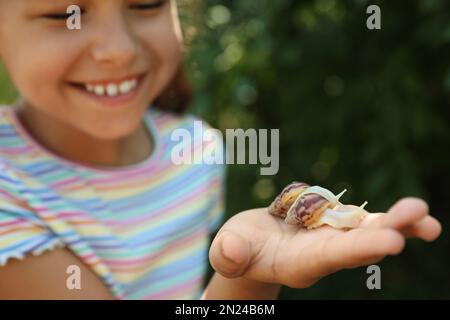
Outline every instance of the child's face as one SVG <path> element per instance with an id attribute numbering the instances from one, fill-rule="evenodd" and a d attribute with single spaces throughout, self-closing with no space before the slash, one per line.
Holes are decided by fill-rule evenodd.
<path id="1" fill-rule="evenodd" d="M 128 135 L 140 125 L 144 112 L 168 84 L 177 70 L 182 57 L 182 40 L 175 0 L 13 0 L 0 0 L 0 55 L 16 87 L 25 99 L 27 105 L 44 114 L 60 120 L 64 123 L 95 137 L 105 139 L 112 139 Z M 115 106 L 105 104 L 105 98 L 100 99 L 92 93 L 88 93 L 85 88 L 87 84 L 109 83 L 130 77 L 141 76 L 133 98 L 117 104 L 120 98 L 108 98 L 115 101 Z M 69 30 L 66 26 L 66 18 L 52 19 L 44 16 L 56 14 L 64 15 L 68 6 L 76 3 L 82 10 L 81 21 L 81 30 Z M 148 8 L 148 5 L 160 3 L 164 2 L 161 7 Z M 127 84 L 122 83 L 122 92 L 127 92 Z M 114 89 L 111 85 L 109 93 L 114 94 Z M 79 88 L 75 84 L 84 85 Z"/>

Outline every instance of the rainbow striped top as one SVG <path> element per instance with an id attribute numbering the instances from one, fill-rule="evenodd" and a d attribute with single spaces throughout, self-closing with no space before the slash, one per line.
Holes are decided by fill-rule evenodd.
<path id="1" fill-rule="evenodd" d="M 209 235 L 223 222 L 223 203 L 224 165 L 203 164 L 177 165 L 171 159 L 171 151 L 176 143 L 170 137 L 174 129 L 181 128 L 193 133 L 196 116 L 181 116 L 156 110 L 153 106 L 147 111 L 143 120 L 154 142 L 153 152 L 146 160 L 135 165 L 114 168 L 81 165 L 58 156 L 35 141 L 20 122 L 13 108 L 0 105 L 0 268 L 12 258 L 23 259 L 29 254 L 37 255 L 57 247 L 67 248 L 92 269 L 118 299 L 198 299 L 203 291 L 203 283 L 208 264 Z M 193 153 L 201 151 L 194 148 Z M 197 146 L 204 144 L 203 140 Z"/>

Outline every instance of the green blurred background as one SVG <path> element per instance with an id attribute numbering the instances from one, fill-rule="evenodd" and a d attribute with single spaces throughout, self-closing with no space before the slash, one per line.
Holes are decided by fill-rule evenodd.
<path id="1" fill-rule="evenodd" d="M 444 232 L 437 242 L 428 244 L 418 240 L 410 240 L 404 252 L 399 257 L 390 257 L 379 264 L 382 272 L 382 290 L 369 291 L 366 286 L 366 268 L 340 272 L 321 281 L 311 288 L 303 290 L 284 289 L 280 298 L 450 298 L 450 239 L 446 231 L 450 218 L 450 158 L 450 2 L 446 0 L 415 0 L 375 1 L 353 0 L 256 0 L 232 1 L 207 0 L 187 2 L 198 5 L 197 9 L 186 13 L 185 31 L 191 44 L 187 64 L 197 93 L 192 110 L 220 128 L 280 128 L 280 171 L 275 177 L 259 176 L 259 166 L 228 165 L 227 212 L 229 216 L 245 209 L 268 205 L 273 197 L 289 182 L 297 180 L 325 186 L 337 193 L 346 187 L 349 191 L 342 200 L 359 204 L 368 199 L 368 211 L 385 211 L 401 196 L 420 196 L 429 202 L 432 214 L 442 221 Z M 382 30 L 366 29 L 366 9 L 372 3 L 381 7 Z"/>
<path id="2" fill-rule="evenodd" d="M 427 199 L 433 215 L 439 218 L 443 225 L 443 235 L 432 245 L 418 240 L 410 240 L 401 256 L 388 258 L 379 264 L 382 272 L 382 290 L 367 290 L 365 268 L 343 271 L 325 278 L 311 288 L 299 290 L 283 288 L 280 299 L 324 298 L 450 298 L 450 241 L 447 230 L 450 219 L 450 186 L 450 2 L 446 0 L 397 0 L 393 1 L 333 0 L 300 1 L 296 0 L 178 0 L 187 47 L 186 65 L 195 90 L 195 97 L 191 110 L 219 128 L 280 128 L 280 170 L 276 176 L 260 176 L 258 165 L 228 165 L 227 216 L 249 208 L 267 206 L 282 187 L 294 180 L 323 185 L 335 192 L 348 189 L 343 201 L 359 204 L 368 199 L 368 211 L 384 211 L 400 197 L 417 196 Z M 381 7 L 382 30 L 366 29 L 366 7 L 375 3 Z M 0 69 L 0 104 L 13 102 L 17 94 L 4 73 Z"/>

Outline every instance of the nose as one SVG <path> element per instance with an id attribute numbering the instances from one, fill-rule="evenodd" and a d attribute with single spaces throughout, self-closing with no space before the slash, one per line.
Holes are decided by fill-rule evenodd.
<path id="1" fill-rule="evenodd" d="M 123 66 L 131 63 L 136 57 L 138 49 L 138 44 L 125 20 L 121 16 L 113 19 L 110 15 L 110 19 L 104 19 L 102 23 L 97 26 L 96 33 L 95 42 L 92 47 L 91 52 L 93 58 L 96 62 L 108 64 L 116 66 Z"/>

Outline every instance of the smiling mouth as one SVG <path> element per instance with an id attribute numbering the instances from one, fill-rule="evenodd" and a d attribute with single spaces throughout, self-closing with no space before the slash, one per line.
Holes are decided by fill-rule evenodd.
<path id="1" fill-rule="evenodd" d="M 100 97 L 115 97 L 122 96 L 126 95 L 135 90 L 143 79 L 144 73 L 139 75 L 134 76 L 118 81 L 113 81 L 109 82 L 105 81 L 99 82 L 86 83 L 70 82 L 69 84 L 74 87 L 81 89 L 90 94 Z"/>

